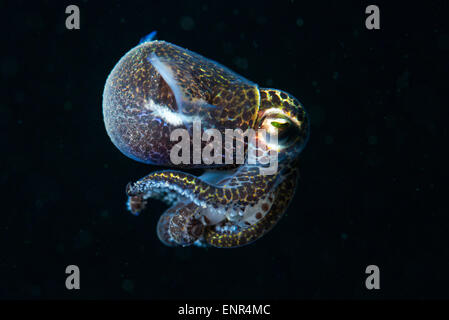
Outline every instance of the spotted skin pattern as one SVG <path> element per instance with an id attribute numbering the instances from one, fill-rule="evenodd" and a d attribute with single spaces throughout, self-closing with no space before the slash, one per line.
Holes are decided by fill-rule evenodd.
<path id="1" fill-rule="evenodd" d="M 298 174 L 298 156 L 307 141 L 309 129 L 307 114 L 299 101 L 289 94 L 280 90 L 262 88 L 222 66 L 195 53 L 163 41 L 149 41 L 141 44 L 126 54 L 116 65 L 107 79 L 103 96 L 103 111 L 106 128 L 113 143 L 127 156 L 145 163 L 162 165 L 175 168 L 151 173 L 138 181 L 127 184 L 128 208 L 135 215 L 145 210 L 149 198 L 160 199 L 170 206 L 158 221 L 157 232 L 160 241 L 169 246 L 183 246 L 192 245 L 228 248 L 249 244 L 266 234 L 279 220 L 286 210 L 295 191 Z M 170 132 L 181 127 L 192 133 L 192 119 L 201 119 L 201 134 L 208 128 L 214 128 L 224 133 L 225 129 L 251 129 L 276 130 L 280 140 L 274 146 L 262 137 L 256 136 L 257 147 L 256 156 L 258 160 L 275 151 L 277 156 L 277 170 L 272 174 L 261 174 L 261 169 L 267 165 L 249 163 L 247 152 L 244 164 L 217 164 L 211 165 L 188 163 L 174 165 L 170 159 L 170 150 L 178 141 L 170 141 Z M 182 170 L 192 168 L 205 168 L 205 175 L 197 176 Z M 236 145 L 222 148 L 230 148 L 236 153 Z M 254 142 L 246 141 L 245 147 Z"/>
<path id="2" fill-rule="evenodd" d="M 220 130 L 227 128 L 240 128 L 244 130 L 254 127 L 260 98 L 257 86 L 226 68 L 195 53 L 163 41 L 152 41 L 141 44 L 126 54 L 113 69 L 107 80 L 103 96 L 103 113 L 107 131 L 114 144 L 126 155 L 138 161 L 150 164 L 165 165 L 170 162 L 170 149 L 177 143 L 170 140 L 170 133 L 177 128 L 191 129 L 190 124 L 175 125 L 157 118 L 152 114 L 151 105 L 163 106 L 185 118 L 201 117 L 202 132 L 208 128 L 216 128 Z M 176 83 L 176 88 L 171 87 L 161 74 L 167 71 L 165 77 Z M 166 70 L 158 70 L 150 61 L 155 61 Z"/>
<path id="3" fill-rule="evenodd" d="M 204 238 L 206 243 L 216 247 L 225 247 L 229 248 L 234 247 L 239 247 L 250 243 L 258 239 L 272 229 L 283 215 L 290 202 L 291 198 L 293 197 L 297 181 L 296 169 L 290 176 L 283 181 L 277 189 L 274 196 L 274 203 L 269 212 L 255 224 L 237 232 L 217 232 L 213 227 L 206 227 Z"/>

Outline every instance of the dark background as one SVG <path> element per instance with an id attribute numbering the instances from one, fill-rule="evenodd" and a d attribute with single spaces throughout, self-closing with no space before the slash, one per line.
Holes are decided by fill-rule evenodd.
<path id="1" fill-rule="evenodd" d="M 135 298 L 158 299 L 213 298 L 449 298 L 448 205 L 441 193 L 447 182 L 447 144 L 449 32 L 446 25 L 448 8 L 447 1 L 421 2 L 420 6 L 404 2 L 317 1 L 282 0 L 273 2 L 221 1 L 104 1 L 43 1 L 37 4 L 20 1 L 1 2 L 2 37 L 0 123 L 2 205 L 0 212 L 0 298 L 29 299 L 56 298 Z M 309 111 L 311 120 L 311 137 L 301 156 L 301 180 L 294 200 L 286 215 L 268 235 L 251 245 L 234 249 L 169 248 L 160 243 L 155 232 L 156 223 L 165 207 L 156 201 L 139 217 L 132 216 L 125 209 L 125 185 L 157 169 L 126 158 L 109 140 L 102 120 L 102 91 L 107 76 L 118 60 L 152 30 L 158 30 L 158 38 L 187 48 L 225 65 L 262 86 L 282 89 L 295 95 Z M 380 5 L 382 30 L 370 31 L 365 28 L 365 7 L 370 4 Z M 65 6 L 76 3 L 81 9 L 81 30 L 65 30 Z M 81 290 L 65 290 L 65 267 L 70 264 L 79 265 L 81 272 Z M 365 267 L 371 264 L 379 265 L 381 273 L 381 289 L 370 291 L 365 288 Z"/>

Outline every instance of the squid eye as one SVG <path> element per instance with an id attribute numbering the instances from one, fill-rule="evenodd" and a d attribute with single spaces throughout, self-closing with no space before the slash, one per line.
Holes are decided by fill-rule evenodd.
<path id="1" fill-rule="evenodd" d="M 290 146 L 295 142 L 299 135 L 299 130 L 294 123 L 290 122 L 292 121 L 287 118 L 282 116 L 280 117 L 273 117 L 275 118 L 267 117 L 263 122 L 262 127 L 266 129 L 269 133 L 273 133 L 277 130 L 278 137 L 278 141 L 279 145 L 286 147 Z"/>
<path id="2" fill-rule="evenodd" d="M 278 129 L 284 129 L 290 126 L 290 122 L 287 121 L 289 120 L 283 119 L 278 119 L 271 121 L 270 125 L 271 124 L 274 127 Z"/>

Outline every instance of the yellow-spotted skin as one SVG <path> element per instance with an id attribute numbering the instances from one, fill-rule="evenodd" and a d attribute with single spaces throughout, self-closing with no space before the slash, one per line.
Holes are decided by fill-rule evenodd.
<path id="1" fill-rule="evenodd" d="M 261 237 L 269 231 L 275 226 L 286 210 L 294 194 L 297 181 L 297 177 L 296 172 L 292 172 L 279 186 L 276 191 L 274 197 L 274 204 L 268 214 L 255 224 L 236 233 L 224 233 L 216 232 L 213 227 L 206 228 L 204 238 L 205 238 L 205 242 L 212 246 L 222 248 L 229 248 L 238 247 L 252 243 Z"/>
<path id="2" fill-rule="evenodd" d="M 277 89 L 263 88 L 219 64 L 196 53 L 164 41 L 147 41 L 129 51 L 115 66 L 107 79 L 103 96 L 103 111 L 106 128 L 111 140 L 124 154 L 137 161 L 171 167 L 167 170 L 154 172 L 127 186 L 128 208 L 134 215 L 144 211 L 150 198 L 162 200 L 171 206 L 160 218 L 157 228 L 158 237 L 167 246 L 184 246 L 191 245 L 233 248 L 254 242 L 274 227 L 286 210 L 295 192 L 298 173 L 298 157 L 308 139 L 309 125 L 307 114 L 300 102 L 290 94 Z M 189 163 L 174 164 L 170 152 L 177 142 L 169 139 L 173 130 L 182 128 L 192 134 L 194 121 L 201 121 L 201 135 L 209 128 L 215 129 L 224 134 L 227 129 L 251 129 L 267 132 L 269 137 L 276 136 L 274 143 L 264 135 L 256 135 L 253 141 L 245 141 L 245 146 L 258 145 L 253 154 L 258 161 L 275 153 L 276 157 L 275 170 L 269 174 L 264 173 L 268 165 L 249 162 L 250 154 L 245 148 L 244 164 L 222 162 L 213 164 L 195 163 L 191 153 Z M 205 174 L 196 177 L 184 169 L 205 168 Z M 222 145 L 223 160 L 227 149 L 236 154 L 237 147 Z"/>
<path id="3" fill-rule="evenodd" d="M 190 129 L 189 119 L 197 118 L 201 119 L 202 129 L 211 128 L 222 130 L 229 128 L 240 128 L 244 130 L 255 127 L 260 98 L 257 85 L 215 62 L 188 50 L 164 41 L 150 41 L 139 45 L 127 53 L 117 64 L 108 76 L 103 95 L 103 110 L 105 126 L 109 136 L 118 149 L 131 158 L 144 163 L 171 166 L 170 151 L 176 142 L 170 141 L 170 134 L 173 130 L 181 128 Z M 157 110 L 163 109 L 165 114 L 172 113 L 179 119 L 171 121 L 169 117 L 156 117 Z M 197 166 L 192 161 L 183 168 Z"/>

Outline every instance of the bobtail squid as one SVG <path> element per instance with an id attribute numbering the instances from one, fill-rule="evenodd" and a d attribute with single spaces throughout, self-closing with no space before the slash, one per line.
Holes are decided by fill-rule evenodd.
<path id="1" fill-rule="evenodd" d="M 281 218 L 294 194 L 298 177 L 298 157 L 305 145 L 309 135 L 309 122 L 306 111 L 296 98 L 281 90 L 260 87 L 225 67 L 198 54 L 165 41 L 154 41 L 151 35 L 123 56 L 110 73 L 105 85 L 103 96 L 103 114 L 107 133 L 116 147 L 128 157 L 144 163 L 170 167 L 166 170 L 154 172 L 139 180 L 128 184 L 126 188 L 129 210 L 136 215 L 145 209 L 149 198 L 161 199 L 170 206 L 160 217 L 157 227 L 157 236 L 167 246 L 185 246 L 190 245 L 222 247 L 239 247 L 257 240 L 269 231 Z M 244 141 L 244 160 L 240 163 L 195 161 L 195 145 L 187 161 L 175 164 L 172 160 L 171 152 L 178 142 L 171 139 L 171 133 L 177 129 L 183 129 L 192 135 L 198 122 L 201 136 L 209 129 L 213 128 L 224 134 L 227 129 L 239 129 L 246 133 L 247 129 L 264 130 L 268 135 L 256 135 Z M 249 149 L 253 150 L 257 160 L 275 154 L 277 162 L 276 170 L 270 174 L 260 174 L 267 164 L 250 163 Z M 236 154 L 240 145 L 237 138 L 232 142 L 223 144 L 221 157 L 225 160 L 225 154 Z M 188 172 L 193 168 L 204 168 L 204 173 L 198 176 Z M 268 139 L 270 135 L 277 137 L 274 144 Z M 208 142 L 201 140 L 201 148 Z M 247 145 L 257 146 L 251 149 Z"/>

